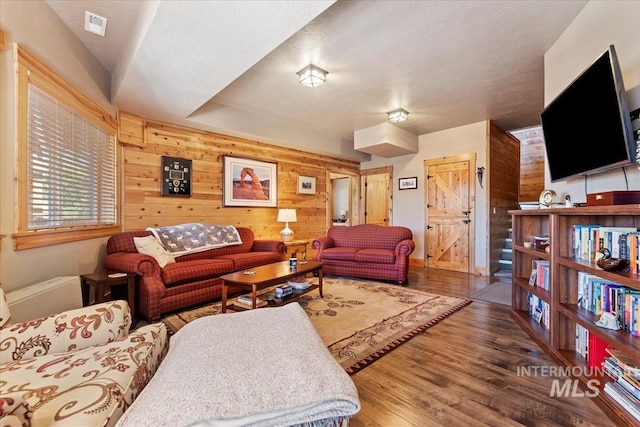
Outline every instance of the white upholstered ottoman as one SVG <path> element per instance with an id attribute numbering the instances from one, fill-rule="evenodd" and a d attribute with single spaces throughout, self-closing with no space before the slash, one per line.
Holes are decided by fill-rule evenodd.
<path id="1" fill-rule="evenodd" d="M 351 379 L 330 354 L 303 310 L 296 302 L 277 308 L 267 308 L 237 313 L 203 317 L 186 325 L 171 338 L 169 352 L 151 381 L 119 420 L 118 426 L 274 426 L 289 426 L 303 424 L 307 426 L 335 426 L 348 424 L 348 419 L 361 409 L 356 387 Z"/>

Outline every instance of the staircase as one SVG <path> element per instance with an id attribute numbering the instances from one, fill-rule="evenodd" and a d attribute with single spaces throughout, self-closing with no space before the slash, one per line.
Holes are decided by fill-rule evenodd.
<path id="1" fill-rule="evenodd" d="M 495 279 L 500 282 L 511 283 L 512 279 L 512 231 L 510 227 L 508 230 L 508 235 L 505 241 L 505 245 L 502 251 L 502 255 L 499 261 L 499 269 L 494 275 Z"/>

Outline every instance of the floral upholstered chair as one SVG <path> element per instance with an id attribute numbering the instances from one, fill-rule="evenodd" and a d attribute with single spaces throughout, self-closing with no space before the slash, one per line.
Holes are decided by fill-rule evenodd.
<path id="1" fill-rule="evenodd" d="M 131 314 L 127 301 L 118 300 L 72 310 L 22 323 L 10 324 L 10 314 L 3 291 L 0 286 L 0 426 L 48 426 L 53 425 L 108 426 L 116 422 L 152 377 L 167 351 L 168 340 L 166 328 L 163 323 L 150 324 L 130 332 Z"/>

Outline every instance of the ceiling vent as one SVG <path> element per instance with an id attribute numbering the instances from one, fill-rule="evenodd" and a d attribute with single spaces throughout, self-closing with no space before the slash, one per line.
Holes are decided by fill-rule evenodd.
<path id="1" fill-rule="evenodd" d="M 385 122 L 381 124 L 367 128 L 355 131 L 354 136 L 354 149 L 371 154 L 386 158 L 417 153 L 418 151 L 418 136 L 408 131 Z"/>
<path id="2" fill-rule="evenodd" d="M 87 11 L 85 13 L 85 30 L 87 31 L 104 37 L 105 35 L 107 20 L 107 18 L 102 17 Z"/>

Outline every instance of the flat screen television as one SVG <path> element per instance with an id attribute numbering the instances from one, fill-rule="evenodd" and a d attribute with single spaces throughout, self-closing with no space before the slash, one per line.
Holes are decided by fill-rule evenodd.
<path id="1" fill-rule="evenodd" d="M 540 115 L 551 181 L 554 182 L 578 176 L 591 174 L 636 163 L 636 142 L 632 135 L 631 120 L 621 73 L 614 47 L 612 44 L 595 62 L 584 71 L 545 108 Z"/>

